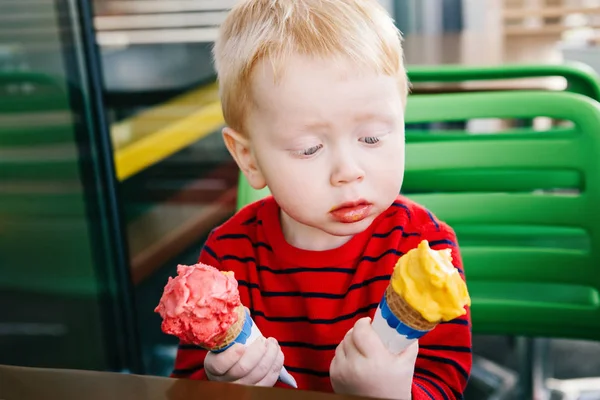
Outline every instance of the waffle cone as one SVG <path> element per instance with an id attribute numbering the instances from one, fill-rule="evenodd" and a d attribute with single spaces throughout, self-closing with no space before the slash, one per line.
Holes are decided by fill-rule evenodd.
<path id="1" fill-rule="evenodd" d="M 431 331 L 438 323 L 433 323 L 423 318 L 421 314 L 411 306 L 406 301 L 400 294 L 396 293 L 391 284 L 387 287 L 385 295 L 388 306 L 394 315 L 407 326 L 420 331 Z"/>
<path id="2" fill-rule="evenodd" d="M 238 316 L 237 320 L 233 324 L 227 331 L 219 342 L 219 344 L 211 348 L 207 348 L 207 350 L 214 351 L 222 349 L 226 347 L 236 339 L 242 330 L 245 321 L 246 315 L 245 308 L 240 305 L 236 310 Z"/>

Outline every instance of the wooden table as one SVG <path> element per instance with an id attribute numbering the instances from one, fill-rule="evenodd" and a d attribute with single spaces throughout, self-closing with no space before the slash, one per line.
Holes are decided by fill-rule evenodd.
<path id="1" fill-rule="evenodd" d="M 361 397 L 345 396 L 292 389 L 250 387 L 234 384 L 172 379 L 168 378 L 100 372 L 29 368 L 5 366 L 0 366 L 0 398 L 8 400 L 80 400 L 193 400 L 197 399 L 224 400 L 269 400 L 273 399 L 300 400 L 360 400 Z"/>

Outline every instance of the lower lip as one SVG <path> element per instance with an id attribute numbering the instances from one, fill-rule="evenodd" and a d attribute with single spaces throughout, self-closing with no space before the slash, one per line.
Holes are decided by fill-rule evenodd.
<path id="1" fill-rule="evenodd" d="M 330 213 L 336 221 L 343 223 L 355 223 L 361 221 L 367 217 L 373 205 L 367 204 L 357 206 L 353 207 L 346 207 L 334 210 Z"/>

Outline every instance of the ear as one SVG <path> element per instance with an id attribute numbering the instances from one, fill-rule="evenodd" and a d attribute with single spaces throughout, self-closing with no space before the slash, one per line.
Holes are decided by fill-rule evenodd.
<path id="1" fill-rule="evenodd" d="M 249 183 L 254 189 L 259 190 L 266 186 L 266 182 L 262 173 L 256 161 L 256 159 L 251 149 L 249 139 L 236 131 L 226 126 L 222 131 L 224 141 L 228 150 L 240 169 L 246 177 Z"/>

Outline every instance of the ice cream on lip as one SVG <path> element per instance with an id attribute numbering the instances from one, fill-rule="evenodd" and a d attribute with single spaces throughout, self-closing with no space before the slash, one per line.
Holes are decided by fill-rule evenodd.
<path id="1" fill-rule="evenodd" d="M 373 205 L 365 200 L 362 199 L 357 201 L 351 202 L 347 202 L 334 207 L 329 211 L 330 215 L 337 221 L 343 223 L 351 223 L 358 222 L 366 218 L 369 214 L 371 210 Z"/>

